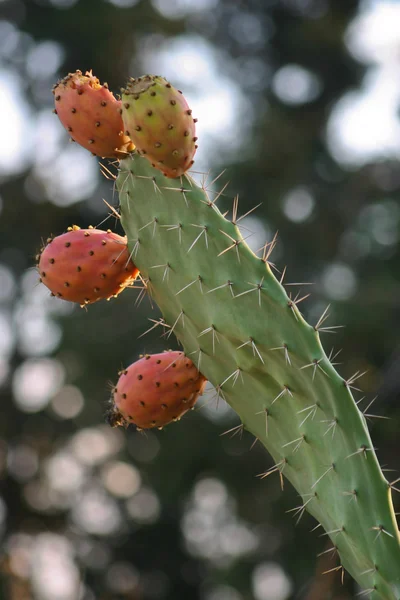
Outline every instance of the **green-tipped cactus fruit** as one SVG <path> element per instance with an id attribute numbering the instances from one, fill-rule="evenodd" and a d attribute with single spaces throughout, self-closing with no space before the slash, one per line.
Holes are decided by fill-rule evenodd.
<path id="1" fill-rule="evenodd" d="M 374 599 L 400 600 L 400 540 L 391 498 L 391 486 L 380 469 L 364 418 L 352 396 L 353 379 L 346 381 L 337 373 L 321 346 L 319 335 L 323 319 L 314 327 L 305 322 L 296 305 L 272 273 L 268 263 L 268 245 L 262 257 L 256 256 L 246 244 L 237 225 L 225 219 L 203 189 L 188 176 L 185 181 L 167 179 L 136 153 L 121 162 L 117 185 L 120 195 L 121 221 L 127 235 L 129 249 L 147 285 L 147 290 L 163 312 L 162 325 L 170 328 L 203 375 L 215 386 L 216 394 L 224 398 L 240 416 L 242 429 L 248 430 L 265 445 L 273 457 L 275 465 L 264 473 L 287 477 L 302 496 L 297 515 L 307 510 L 320 522 L 340 555 L 341 564 Z M 144 131 L 153 116 L 157 118 L 157 128 L 166 122 L 156 112 L 142 123 Z M 158 129 L 154 127 L 147 136 L 156 141 Z"/>
<path id="2" fill-rule="evenodd" d="M 66 233 L 49 240 L 39 256 L 37 266 L 40 276 L 40 281 L 45 284 L 54 296 L 83 305 L 89 304 L 101 299 L 108 299 L 117 295 L 127 287 L 132 284 L 139 274 L 137 267 L 132 263 L 127 246 L 126 238 L 114 233 L 109 230 L 105 231 L 92 228 L 86 229 L 81 229 L 77 226 L 72 226 Z"/>
<path id="3" fill-rule="evenodd" d="M 98 78 L 92 75 L 91 70 L 84 75 L 79 70 L 69 74 L 54 86 L 53 91 L 55 102 L 55 112 L 73 140 L 97 156 L 103 157 L 118 158 L 126 156 L 135 147 L 130 139 L 123 131 L 123 124 L 121 116 L 121 101 L 117 100 L 108 88 L 107 84 L 101 85 Z"/>
<path id="4" fill-rule="evenodd" d="M 122 116 L 126 133 L 133 141 L 137 147 L 138 151 L 148 159 L 152 165 L 162 171 L 165 176 L 172 178 L 178 177 L 187 171 L 193 164 L 193 157 L 196 151 L 195 120 L 192 116 L 192 112 L 181 92 L 173 87 L 167 80 L 161 77 L 147 75 L 136 79 L 130 79 L 122 94 Z"/>
<path id="5" fill-rule="evenodd" d="M 175 351 L 169 351 L 161 354 L 146 355 L 121 372 L 116 386 L 113 391 L 113 404 L 110 410 L 116 424 L 136 424 L 139 429 L 161 428 L 170 423 L 179 420 L 186 412 L 192 408 L 203 391 L 207 381 L 198 370 L 191 359 L 185 356 L 183 352 Z"/>

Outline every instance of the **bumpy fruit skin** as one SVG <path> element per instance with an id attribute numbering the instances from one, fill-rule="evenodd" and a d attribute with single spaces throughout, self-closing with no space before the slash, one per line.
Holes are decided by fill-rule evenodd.
<path id="1" fill-rule="evenodd" d="M 202 393 L 206 384 L 206 379 L 198 370 L 192 361 L 179 351 L 170 351 L 159 354 L 146 355 L 131 365 L 125 370 L 120 372 L 120 377 L 113 393 L 113 406 L 110 412 L 114 416 L 113 420 L 108 417 L 109 422 L 114 425 L 134 423 L 139 429 L 144 429 L 156 427 L 161 428 L 173 421 L 179 420 L 183 414 L 193 407 L 198 398 Z"/>
<path id="2" fill-rule="evenodd" d="M 117 100 L 108 88 L 107 84 L 101 85 L 98 78 L 94 77 L 90 70 L 84 75 L 78 70 L 74 73 L 70 73 L 53 87 L 55 102 L 55 112 L 64 126 L 70 134 L 72 139 L 97 156 L 103 157 L 118 158 L 124 157 L 135 148 L 128 136 L 124 134 L 124 128 L 121 116 L 121 101 Z"/>
<path id="3" fill-rule="evenodd" d="M 192 112 L 181 92 L 173 87 L 167 80 L 159 76 L 146 75 L 137 79 L 131 78 L 122 93 L 122 116 L 125 130 L 137 147 L 137 151 L 144 156 L 167 177 L 172 178 L 179 177 L 193 165 L 193 157 L 196 151 L 195 120 L 192 116 Z"/>
<path id="4" fill-rule="evenodd" d="M 52 294 L 60 298 L 83 305 L 89 304 L 101 299 L 108 299 L 119 294 L 123 289 L 132 284 L 140 272 L 130 259 L 126 238 L 109 231 L 104 231 L 92 228 L 88 229 L 81 229 L 74 225 L 66 233 L 49 240 L 39 257 L 38 268 L 40 279 L 50 290 Z"/>

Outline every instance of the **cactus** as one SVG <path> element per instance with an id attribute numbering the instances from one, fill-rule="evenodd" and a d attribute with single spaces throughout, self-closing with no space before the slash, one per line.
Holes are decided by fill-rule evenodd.
<path id="1" fill-rule="evenodd" d="M 340 556 L 341 564 L 373 597 L 391 600 L 400 599 L 400 538 L 392 505 L 390 485 L 381 472 L 363 415 L 355 403 L 351 391 L 356 377 L 345 381 L 335 370 L 320 344 L 319 331 L 324 329 L 324 316 L 314 328 L 306 323 L 296 305 L 272 273 L 268 261 L 270 246 L 266 245 L 262 258 L 257 257 L 246 244 L 236 223 L 224 218 L 205 190 L 189 177 L 169 180 L 136 153 L 121 162 L 117 185 L 120 197 L 121 220 L 132 256 L 147 284 L 147 291 L 162 310 L 163 321 L 176 336 L 203 375 L 215 386 L 217 396 L 223 397 L 242 418 L 239 428 L 249 430 L 269 450 L 276 464 L 261 476 L 266 477 L 274 473 L 288 478 L 303 498 L 296 514 L 309 511 L 322 525 Z"/>
<path id="2" fill-rule="evenodd" d="M 285 475 L 303 499 L 294 512 L 300 517 L 306 510 L 319 521 L 340 557 L 340 569 L 346 569 L 373 599 L 400 600 L 400 537 L 393 508 L 391 494 L 394 483 L 389 483 L 381 471 L 363 414 L 355 403 L 352 392 L 359 373 L 345 381 L 338 373 L 320 343 L 320 332 L 330 328 L 325 326 L 326 311 L 314 327 L 305 321 L 297 306 L 300 300 L 291 298 L 271 270 L 268 258 L 276 240 L 266 244 L 261 257 L 255 255 L 247 245 L 239 229 L 235 204 L 231 222 L 221 214 L 214 200 L 210 199 L 204 186 L 200 186 L 189 176 L 174 178 L 174 173 L 184 172 L 188 165 L 166 164 L 160 153 L 142 155 L 137 151 L 121 161 L 116 183 L 120 199 L 121 222 L 125 231 L 130 255 L 140 271 L 148 293 L 158 305 L 164 317 L 158 323 L 174 334 L 202 376 L 213 384 L 216 397 L 225 399 L 239 415 L 241 422 L 237 429 L 250 431 L 270 452 L 276 464 L 261 474 L 261 478 L 276 474 L 282 482 Z M 156 139 L 170 151 L 172 146 L 163 116 L 169 88 L 164 85 L 161 101 L 153 120 L 138 121 L 140 112 L 134 114 L 124 93 L 124 120 L 138 127 L 147 141 Z M 158 425 L 159 415 L 143 423 L 139 407 L 133 415 L 124 401 L 130 375 L 137 372 L 136 362 L 118 382 L 109 421 L 114 425 L 134 421 L 141 426 Z M 149 81 L 159 83 L 160 78 L 145 77 L 140 80 L 137 105 L 148 109 Z M 143 154 L 143 144 L 137 142 L 139 151 Z"/>
<path id="3" fill-rule="evenodd" d="M 55 102 L 55 112 L 63 125 L 71 135 L 71 140 L 77 142 L 95 155 L 102 157 L 119 158 L 124 156 L 135 147 L 132 142 L 123 131 L 123 124 L 121 116 L 121 101 L 117 100 L 108 88 L 107 84 L 101 85 L 98 79 L 90 71 L 83 75 L 78 69 L 75 73 L 71 73 L 54 86 L 53 91 Z"/>
<path id="4" fill-rule="evenodd" d="M 126 132 L 137 146 L 139 153 L 144 155 L 151 163 L 162 171 L 165 176 L 172 178 L 180 176 L 194 164 L 193 157 L 196 151 L 195 120 L 192 116 L 192 112 L 181 92 L 173 87 L 168 81 L 161 77 L 148 75 L 137 79 L 130 79 L 122 96 L 122 116 Z"/>
<path id="5" fill-rule="evenodd" d="M 206 384 L 206 380 L 199 372 L 191 359 L 184 356 L 183 352 L 173 351 L 152 355 L 146 355 L 121 372 L 116 386 L 113 391 L 113 405 L 110 410 L 112 417 L 117 424 L 126 424 L 135 423 L 139 429 L 143 429 L 156 427 L 161 428 L 173 421 L 177 421 L 189 410 L 193 407 Z"/>
<path id="6" fill-rule="evenodd" d="M 109 231 L 104 231 L 92 228 L 86 229 L 80 229 L 77 225 L 69 228 L 68 232 L 54 238 L 49 238 L 46 245 L 39 256 L 37 268 L 40 275 L 40 281 L 46 285 L 54 295 L 65 300 L 85 305 L 101 299 L 108 299 L 117 295 L 133 282 L 139 274 L 137 267 L 131 261 L 127 247 L 127 242 L 125 238 Z"/>

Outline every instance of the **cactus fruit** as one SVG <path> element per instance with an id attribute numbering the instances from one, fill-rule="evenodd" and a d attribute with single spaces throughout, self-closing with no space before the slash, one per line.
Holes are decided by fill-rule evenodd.
<path id="1" fill-rule="evenodd" d="M 151 355 L 147 354 L 121 372 L 118 382 L 113 392 L 113 406 L 110 412 L 120 418 L 114 419 L 114 424 L 133 423 L 140 429 L 144 429 L 156 427 L 161 428 L 173 421 L 179 420 L 187 411 L 193 407 L 206 384 L 206 380 L 193 363 L 183 352 L 175 351 L 169 351 L 163 353 Z"/>
<path id="2" fill-rule="evenodd" d="M 190 168 L 194 162 L 193 157 L 196 151 L 195 120 L 192 116 L 192 112 L 181 92 L 173 87 L 167 80 L 161 77 L 147 75 L 136 79 L 130 79 L 122 94 L 122 116 L 126 135 L 129 135 L 137 147 L 139 153 L 143 155 L 157 168 L 170 178 L 178 177 Z"/>
<path id="3" fill-rule="evenodd" d="M 124 128 L 121 116 L 121 101 L 117 100 L 108 88 L 107 84 L 101 85 L 98 78 L 92 75 L 92 71 L 87 71 L 84 76 L 78 69 L 75 73 L 71 73 L 59 82 L 53 89 L 55 100 L 55 112 L 63 125 L 70 134 L 72 139 L 97 156 L 103 157 L 118 158 L 125 156 L 135 148 L 128 136 L 124 134 Z"/>
<path id="4" fill-rule="evenodd" d="M 38 266 L 41 281 L 49 288 L 53 295 L 66 300 L 84 305 L 95 302 L 100 299 L 108 299 L 119 294 L 123 289 L 132 284 L 138 275 L 139 271 L 130 259 L 126 238 L 109 231 L 104 231 L 92 228 L 82 229 L 74 225 L 67 232 L 53 239 L 49 238 L 39 257 Z"/>

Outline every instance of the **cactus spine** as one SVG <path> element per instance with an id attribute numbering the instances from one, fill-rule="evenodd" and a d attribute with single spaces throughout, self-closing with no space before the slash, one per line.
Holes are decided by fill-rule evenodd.
<path id="1" fill-rule="evenodd" d="M 131 255 L 147 284 L 147 290 L 161 309 L 164 319 L 201 372 L 240 416 L 241 427 L 253 433 L 271 453 L 276 465 L 265 472 L 265 477 L 275 472 L 288 478 L 301 495 L 302 501 L 297 513 L 307 510 L 321 523 L 340 556 L 341 564 L 372 597 L 388 600 L 400 600 L 400 539 L 391 499 L 391 487 L 380 469 L 363 415 L 358 408 L 351 394 L 353 379 L 346 381 L 336 372 L 320 343 L 318 328 L 306 323 L 295 304 L 272 273 L 265 252 L 262 258 L 257 257 L 246 244 L 237 225 L 225 219 L 204 190 L 190 178 L 168 179 L 145 159 L 135 153 L 121 162 L 117 185 L 120 197 L 121 221 L 127 235 Z"/>

